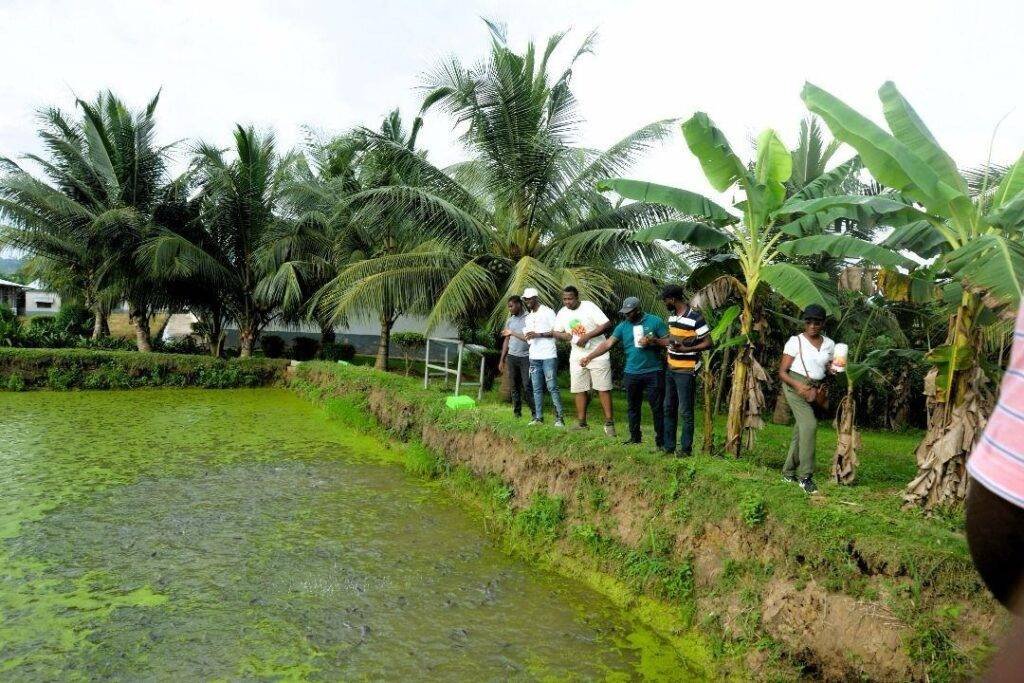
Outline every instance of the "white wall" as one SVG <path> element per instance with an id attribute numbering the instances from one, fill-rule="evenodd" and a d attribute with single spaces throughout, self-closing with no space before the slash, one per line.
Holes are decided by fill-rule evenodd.
<path id="1" fill-rule="evenodd" d="M 55 293 L 37 290 L 26 290 L 25 295 L 25 315 L 51 315 L 55 314 L 60 310 L 61 304 L 60 296 Z"/>

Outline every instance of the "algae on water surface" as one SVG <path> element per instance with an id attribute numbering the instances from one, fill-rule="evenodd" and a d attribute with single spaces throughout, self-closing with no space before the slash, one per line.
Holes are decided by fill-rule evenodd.
<path id="1" fill-rule="evenodd" d="M 141 392 L 0 394 L 0 564 L 0 674 L 4 679 L 103 678 L 239 678 L 545 679 L 550 678 L 617 679 L 695 675 L 668 645 L 591 590 L 511 559 L 491 546 L 477 524 L 436 489 L 381 461 L 389 446 L 332 421 L 307 402 L 284 390 L 158 390 Z"/>

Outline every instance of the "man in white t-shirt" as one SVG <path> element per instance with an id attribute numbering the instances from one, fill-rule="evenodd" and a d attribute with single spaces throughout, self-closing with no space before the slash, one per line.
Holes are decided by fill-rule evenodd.
<path id="1" fill-rule="evenodd" d="M 530 371 L 534 394 L 535 416 L 529 425 L 537 425 L 543 423 L 543 393 L 546 388 L 551 397 L 556 414 L 555 427 L 564 427 L 564 413 L 557 382 L 557 354 L 554 330 L 556 316 L 552 308 L 540 304 L 538 291 L 534 288 L 527 288 L 521 296 L 528 312 L 523 327 L 524 337 L 529 345 Z"/>
<path id="2" fill-rule="evenodd" d="M 554 327 L 555 338 L 570 342 L 570 389 L 574 396 L 578 422 L 576 429 L 588 429 L 587 412 L 591 389 L 598 391 L 605 419 L 605 434 L 615 436 L 611 397 L 612 379 L 610 356 L 606 354 L 596 358 L 586 367 L 580 366 L 580 360 L 606 339 L 605 335 L 611 327 L 611 322 L 595 303 L 580 299 L 578 289 L 570 285 L 563 289 L 562 298 L 563 306 L 556 316 Z"/>

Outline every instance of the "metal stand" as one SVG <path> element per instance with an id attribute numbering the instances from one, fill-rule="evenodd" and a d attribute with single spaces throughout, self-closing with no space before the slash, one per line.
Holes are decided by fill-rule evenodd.
<path id="1" fill-rule="evenodd" d="M 477 401 L 482 399 L 485 365 L 486 358 L 483 353 L 486 349 L 482 346 L 471 344 L 467 344 L 460 340 L 443 338 L 428 338 L 426 341 L 424 361 L 424 388 L 428 387 L 431 377 L 443 377 L 447 389 L 450 376 L 454 375 L 455 379 L 454 395 L 459 395 L 461 388 L 465 386 L 478 386 Z M 462 381 L 463 356 L 466 351 L 480 355 L 479 378 L 478 382 Z M 444 345 L 444 366 L 431 363 L 430 356 L 431 343 Z M 454 371 L 450 366 L 449 351 L 453 345 L 457 349 L 457 362 Z"/>

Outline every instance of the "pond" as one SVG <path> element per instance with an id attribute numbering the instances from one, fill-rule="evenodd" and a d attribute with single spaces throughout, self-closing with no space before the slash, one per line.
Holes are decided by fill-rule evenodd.
<path id="1" fill-rule="evenodd" d="M 386 445 L 327 418 L 321 410 L 287 390 L 156 390 L 129 392 L 0 393 L 0 675 L 4 680 L 77 679 L 176 679 L 609 680 L 692 678 L 695 674 L 667 643 L 586 587 L 506 556 L 487 538 L 480 522 L 446 498 L 442 491 L 378 457 Z"/>

